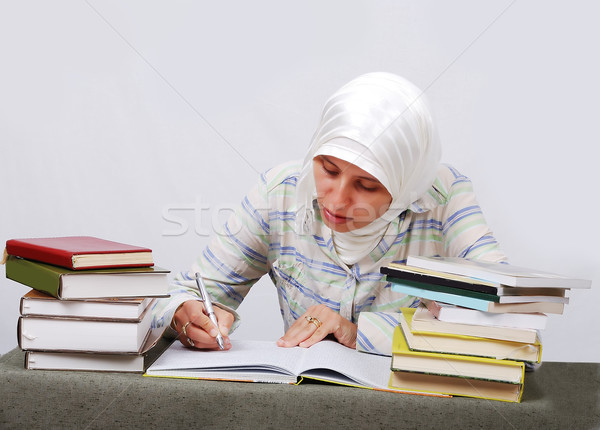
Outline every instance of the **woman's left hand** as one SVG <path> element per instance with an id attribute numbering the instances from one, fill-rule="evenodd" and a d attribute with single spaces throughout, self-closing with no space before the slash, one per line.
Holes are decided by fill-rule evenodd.
<path id="1" fill-rule="evenodd" d="M 324 339 L 327 335 L 332 334 L 336 338 L 338 342 L 348 347 L 352 348 L 356 348 L 357 326 L 323 304 L 311 306 L 301 317 L 300 316 L 281 338 L 277 341 L 277 345 L 281 347 L 291 347 L 295 346 L 308 347 Z"/>

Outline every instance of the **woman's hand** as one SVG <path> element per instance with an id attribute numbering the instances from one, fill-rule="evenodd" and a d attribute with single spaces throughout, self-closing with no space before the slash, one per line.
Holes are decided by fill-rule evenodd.
<path id="1" fill-rule="evenodd" d="M 178 332 L 181 343 L 186 346 L 202 349 L 219 349 L 216 337 L 218 333 L 216 328 L 208 316 L 205 311 L 204 305 L 201 301 L 193 300 L 188 300 L 181 305 L 175 312 L 172 322 L 172 327 Z M 214 310 L 218 323 L 218 329 L 222 335 L 226 351 L 231 348 L 231 343 L 228 336 L 229 331 L 234 321 L 234 315 L 229 312 L 214 305 Z"/>
<path id="2" fill-rule="evenodd" d="M 295 322 L 287 331 L 282 338 L 277 341 L 277 345 L 281 347 L 291 347 L 296 346 L 305 347 L 309 347 L 323 339 L 330 334 L 334 335 L 338 342 L 348 347 L 352 348 L 356 348 L 357 325 L 344 318 L 334 311 L 322 304 L 312 306 L 300 317 Z"/>

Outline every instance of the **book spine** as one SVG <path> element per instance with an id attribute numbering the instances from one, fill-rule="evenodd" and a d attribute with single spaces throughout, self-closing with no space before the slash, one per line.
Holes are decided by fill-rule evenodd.
<path id="1" fill-rule="evenodd" d="M 46 269 L 41 265 L 19 258 L 10 255 L 6 263 L 6 277 L 9 279 L 50 295 L 60 299 L 60 274 L 54 272 Z"/>
<path id="2" fill-rule="evenodd" d="M 400 284 L 396 283 L 392 283 L 392 291 L 403 293 L 408 295 L 436 301 L 453 304 L 477 310 L 488 311 L 489 307 L 492 302 L 485 300 L 435 291 L 421 289 L 413 286 Z"/>
<path id="3" fill-rule="evenodd" d="M 381 273 L 387 275 L 388 280 L 391 278 L 405 280 L 427 284 L 464 290 L 468 290 L 495 295 L 499 293 L 497 287 L 481 284 L 464 282 L 457 280 L 417 273 L 407 272 L 384 266 L 380 270 Z"/>
<path id="4" fill-rule="evenodd" d="M 451 287 L 427 283 L 395 278 L 388 276 L 387 279 L 392 283 L 402 285 L 406 285 L 427 290 L 440 292 L 462 296 L 475 298 L 493 302 L 500 302 L 500 297 L 496 295 L 472 290 Z"/>

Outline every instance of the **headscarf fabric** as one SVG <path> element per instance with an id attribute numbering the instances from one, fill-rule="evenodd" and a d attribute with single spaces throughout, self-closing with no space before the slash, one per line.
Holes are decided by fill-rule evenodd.
<path id="1" fill-rule="evenodd" d="M 313 159 L 319 155 L 329 155 L 353 164 L 377 178 L 393 197 L 388 211 L 367 226 L 345 233 L 331 232 L 337 252 L 344 263 L 352 265 L 373 250 L 386 231 L 390 223 L 423 195 L 430 187 L 435 179 L 441 154 L 441 149 L 428 103 L 422 91 L 406 79 L 390 73 L 379 72 L 362 75 L 349 82 L 331 96 L 324 106 L 320 121 L 306 156 L 297 186 L 298 208 L 296 219 L 298 230 L 304 233 L 314 233 L 316 188 L 313 173 Z"/>

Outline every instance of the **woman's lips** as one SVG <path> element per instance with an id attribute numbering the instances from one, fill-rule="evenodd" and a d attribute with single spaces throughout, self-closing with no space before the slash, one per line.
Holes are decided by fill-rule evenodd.
<path id="1" fill-rule="evenodd" d="M 352 218 L 348 218 L 340 215 L 337 215 L 331 212 L 325 208 L 324 207 L 322 211 L 324 216 L 324 217 L 330 222 L 334 224 L 341 224 L 346 223 Z"/>

